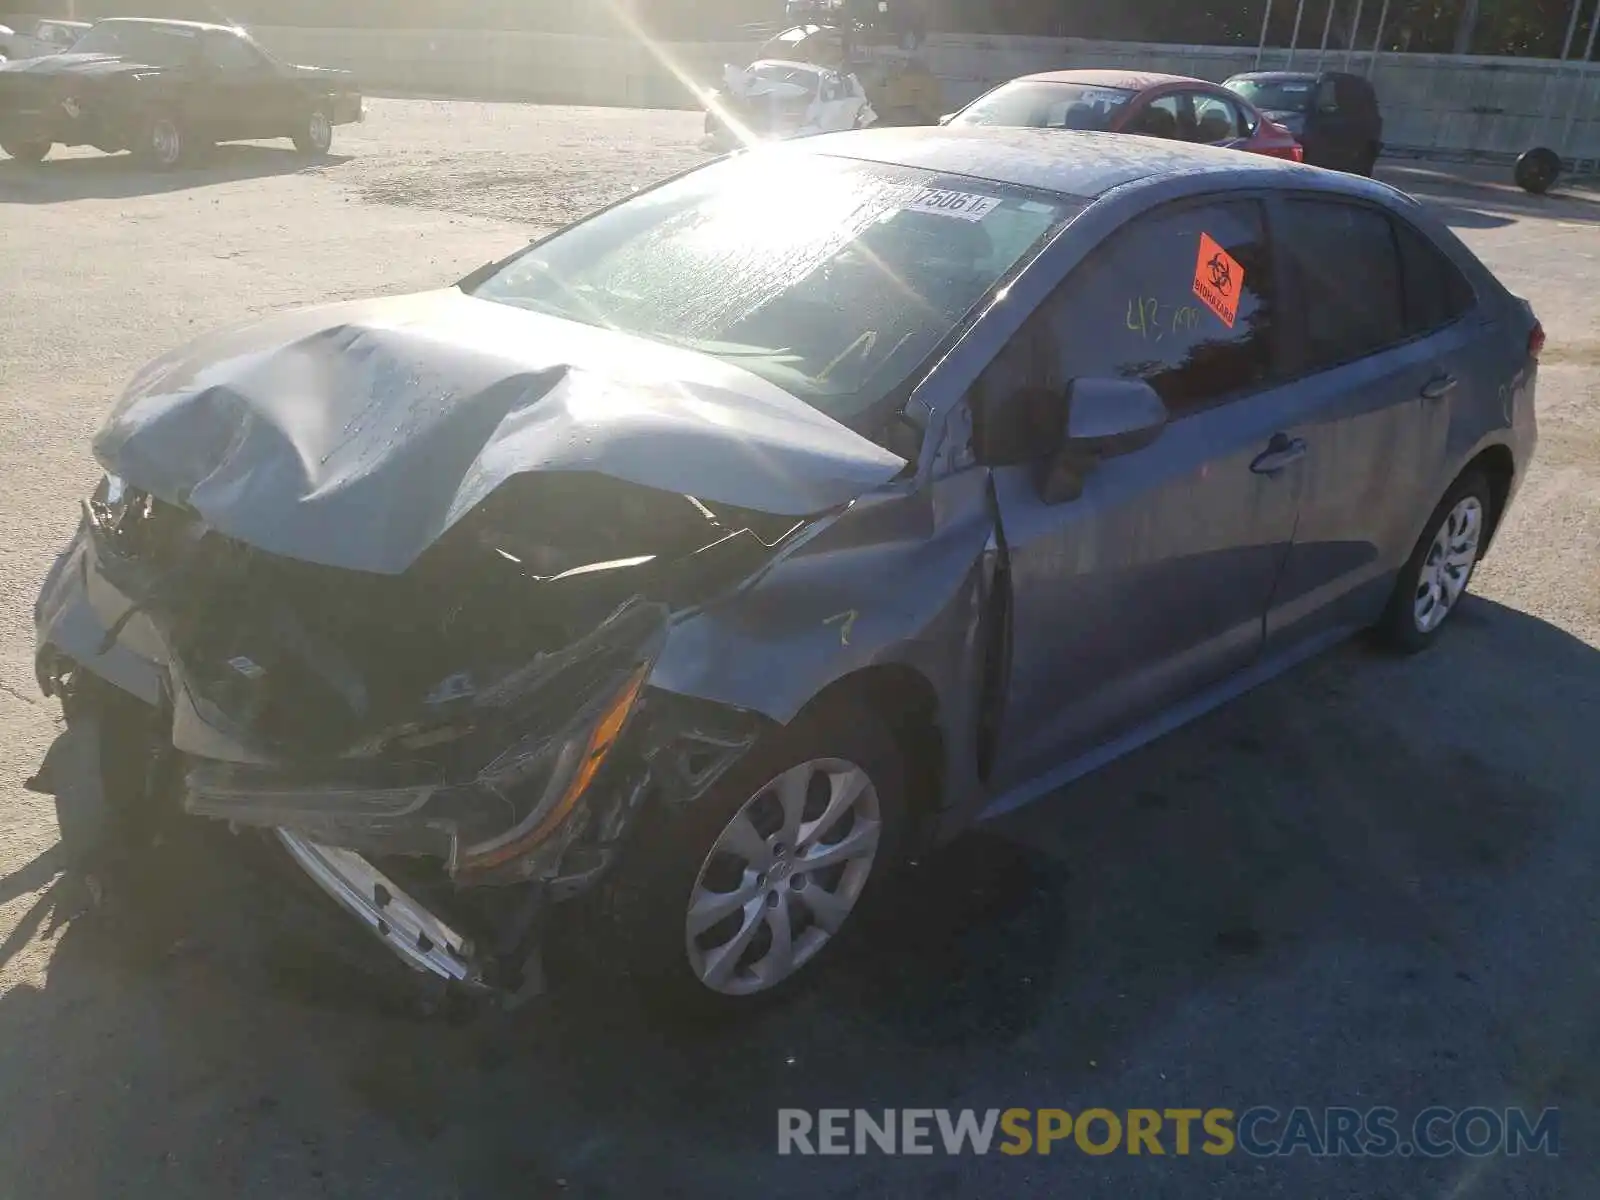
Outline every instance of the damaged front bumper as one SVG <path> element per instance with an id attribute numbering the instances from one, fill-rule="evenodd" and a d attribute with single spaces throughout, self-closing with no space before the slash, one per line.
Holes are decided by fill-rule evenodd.
<path id="1" fill-rule="evenodd" d="M 93 502 L 72 542 L 52 569 L 35 608 L 40 688 L 67 697 L 91 674 L 158 711 L 150 753 L 170 761 L 183 812 L 274 836 L 304 873 L 412 968 L 449 985 L 481 991 L 523 994 L 543 983 L 537 944 L 548 905 L 590 892 L 613 866 L 640 807 L 653 795 L 677 803 L 701 793 L 756 740 L 756 716 L 734 712 L 691 713 L 681 698 L 649 692 L 647 681 L 668 629 L 668 606 L 633 598 L 622 603 L 583 636 L 492 677 L 464 672 L 444 680 L 401 719 L 314 755 L 299 757 L 262 733 L 247 698 L 278 665 L 253 647 L 235 656 L 182 628 L 194 616 L 175 595 L 194 585 L 185 554 L 214 569 L 216 549 L 170 551 L 164 576 L 125 544 L 103 502 Z M 219 681 L 217 656 L 239 678 Z"/>

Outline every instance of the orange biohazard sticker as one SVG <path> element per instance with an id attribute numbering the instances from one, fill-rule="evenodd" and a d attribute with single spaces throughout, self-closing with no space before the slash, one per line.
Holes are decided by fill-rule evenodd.
<path id="1" fill-rule="evenodd" d="M 1237 302 L 1242 290 L 1244 271 L 1241 265 L 1207 234 L 1201 233 L 1199 240 L 1199 247 L 1193 282 L 1193 293 L 1230 329 L 1234 326 L 1237 314 Z"/>

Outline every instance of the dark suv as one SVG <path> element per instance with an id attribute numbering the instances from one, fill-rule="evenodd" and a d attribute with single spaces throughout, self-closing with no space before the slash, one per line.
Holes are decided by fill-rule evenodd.
<path id="1" fill-rule="evenodd" d="M 1242 96 L 1272 120 L 1287 127 L 1301 143 L 1308 164 L 1370 176 L 1382 148 L 1383 123 L 1375 91 L 1366 79 L 1343 71 L 1302 72 L 1249 72 L 1228 78 L 1224 86 Z"/>

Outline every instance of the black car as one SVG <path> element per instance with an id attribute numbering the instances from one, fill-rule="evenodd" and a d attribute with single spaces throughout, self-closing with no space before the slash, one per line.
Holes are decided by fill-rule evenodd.
<path id="1" fill-rule="evenodd" d="M 1271 119 L 1288 128 L 1301 143 L 1307 164 L 1370 176 L 1382 149 L 1383 122 L 1373 85 L 1360 76 L 1340 71 L 1308 72 L 1275 71 L 1243 73 L 1228 79 L 1223 85 L 1246 99 Z"/>
<path id="2" fill-rule="evenodd" d="M 66 53 L 0 65 L 0 146 L 11 158 L 37 164 L 55 144 L 91 145 L 106 152 L 130 150 L 153 166 L 170 169 L 200 147 L 228 140 L 289 137 L 304 154 L 324 154 L 330 149 L 333 127 L 362 119 L 362 97 L 348 71 L 282 64 L 240 29 L 194 22 L 138 19 L 109 19 L 97 23 Z"/>

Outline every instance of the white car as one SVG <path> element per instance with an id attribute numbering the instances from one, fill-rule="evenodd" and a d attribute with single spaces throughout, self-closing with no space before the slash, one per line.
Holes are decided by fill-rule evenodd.
<path id="1" fill-rule="evenodd" d="M 878 120 L 858 77 L 814 64 L 762 59 L 743 69 L 726 65 L 723 88 L 706 94 L 705 134 L 716 145 L 738 144 L 753 138 L 786 138 L 867 127 Z"/>
<path id="2" fill-rule="evenodd" d="M 48 18 L 8 17 L 9 24 L 0 24 L 0 59 L 20 59 L 40 57 L 67 51 L 90 27 L 90 23 Z"/>

